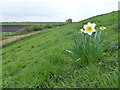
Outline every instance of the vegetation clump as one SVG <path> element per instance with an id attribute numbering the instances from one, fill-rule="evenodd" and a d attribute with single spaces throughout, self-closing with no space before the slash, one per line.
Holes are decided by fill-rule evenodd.
<path id="1" fill-rule="evenodd" d="M 72 19 L 67 19 L 69 20 L 66 20 L 67 25 L 68 24 L 72 23 Z"/>
<path id="2" fill-rule="evenodd" d="M 69 55 L 77 61 L 74 62 L 80 62 L 82 64 L 94 64 L 98 61 L 97 60 L 102 58 L 104 54 L 104 52 L 108 47 L 110 45 L 105 45 L 105 48 L 104 45 L 105 41 L 106 43 L 107 33 L 104 31 L 102 31 L 106 29 L 106 27 L 100 27 L 100 30 L 95 30 L 96 23 L 95 25 L 95 23 L 91 23 L 89 21 L 87 25 L 84 25 L 84 30 L 83 28 L 81 29 L 80 30 L 81 33 L 78 33 L 75 35 L 74 42 L 73 46 L 71 50 L 66 50 L 69 54 Z"/>

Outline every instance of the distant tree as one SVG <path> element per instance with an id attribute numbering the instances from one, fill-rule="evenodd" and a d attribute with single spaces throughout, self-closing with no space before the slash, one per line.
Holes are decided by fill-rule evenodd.
<path id="1" fill-rule="evenodd" d="M 65 21 L 67 22 L 65 23 L 69 23 L 67 24 L 72 23 L 72 19 L 69 19 Z"/>

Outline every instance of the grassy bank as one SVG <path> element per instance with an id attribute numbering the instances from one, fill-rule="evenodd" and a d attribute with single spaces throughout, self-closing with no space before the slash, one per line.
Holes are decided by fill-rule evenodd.
<path id="1" fill-rule="evenodd" d="M 72 88 L 70 87 L 91 88 L 117 88 L 118 86 L 118 55 L 118 33 L 117 18 L 118 12 L 112 12 L 112 13 L 101 15 L 84 20 L 77 23 L 69 24 L 63 27 L 58 28 L 54 28 L 51 30 L 45 32 L 41 32 L 35 35 L 30 36 L 26 38 L 19 40 L 7 45 L 3 46 L 3 50 L 2 57 L 3 57 L 2 64 L 2 68 L 3 73 L 2 74 L 3 87 L 6 88 L 37 88 L 44 87 L 61 88 L 65 87 Z M 107 27 L 106 31 L 104 32 L 108 32 L 108 37 L 110 38 L 104 38 L 106 39 L 111 43 L 111 47 L 108 51 L 104 52 L 104 58 L 94 65 L 80 65 L 73 60 L 72 58 L 68 58 L 65 53 L 64 49 L 70 49 L 73 42 L 73 37 L 77 31 L 79 33 L 79 29 L 88 22 L 93 22 L 97 24 L 96 29 L 97 29 L 102 25 Z"/>

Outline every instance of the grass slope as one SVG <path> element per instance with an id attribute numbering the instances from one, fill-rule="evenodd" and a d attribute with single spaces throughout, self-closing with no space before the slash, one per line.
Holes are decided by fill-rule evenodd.
<path id="1" fill-rule="evenodd" d="M 7 45 L 3 47 L 3 51 L 2 56 L 3 56 L 2 65 L 3 71 L 2 76 L 3 80 L 3 87 L 6 88 L 28 88 L 53 87 L 55 88 L 60 87 L 70 87 L 91 88 L 117 88 L 118 86 L 118 78 L 117 74 L 118 66 L 118 57 L 117 48 L 116 50 L 118 43 L 117 20 L 117 16 L 118 12 L 112 12 L 112 13 L 101 15 L 84 20 L 80 22 L 67 25 L 63 27 L 57 28 L 47 31 L 42 32 L 38 34 L 22 39 Z M 88 22 L 88 21 L 96 23 L 97 25 L 96 30 L 99 26 L 103 25 L 107 27 L 106 33 L 107 32 L 108 32 L 109 38 L 109 42 L 112 43 L 111 47 L 105 54 L 104 60 L 100 60 L 102 61 L 96 65 L 85 65 L 82 67 L 73 60 L 69 58 L 66 57 L 64 49 L 70 49 L 73 41 L 73 36 L 75 32 L 79 32 L 79 28 Z"/>

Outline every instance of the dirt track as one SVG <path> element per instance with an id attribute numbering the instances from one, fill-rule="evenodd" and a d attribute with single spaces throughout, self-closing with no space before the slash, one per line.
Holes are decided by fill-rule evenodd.
<path id="1" fill-rule="evenodd" d="M 11 37 L 5 40 L 0 41 L 0 45 L 1 43 L 2 45 L 8 43 L 10 43 L 11 42 L 19 39 L 25 37 L 38 33 L 39 32 L 35 32 L 33 33 L 24 35 L 14 36 Z"/>

